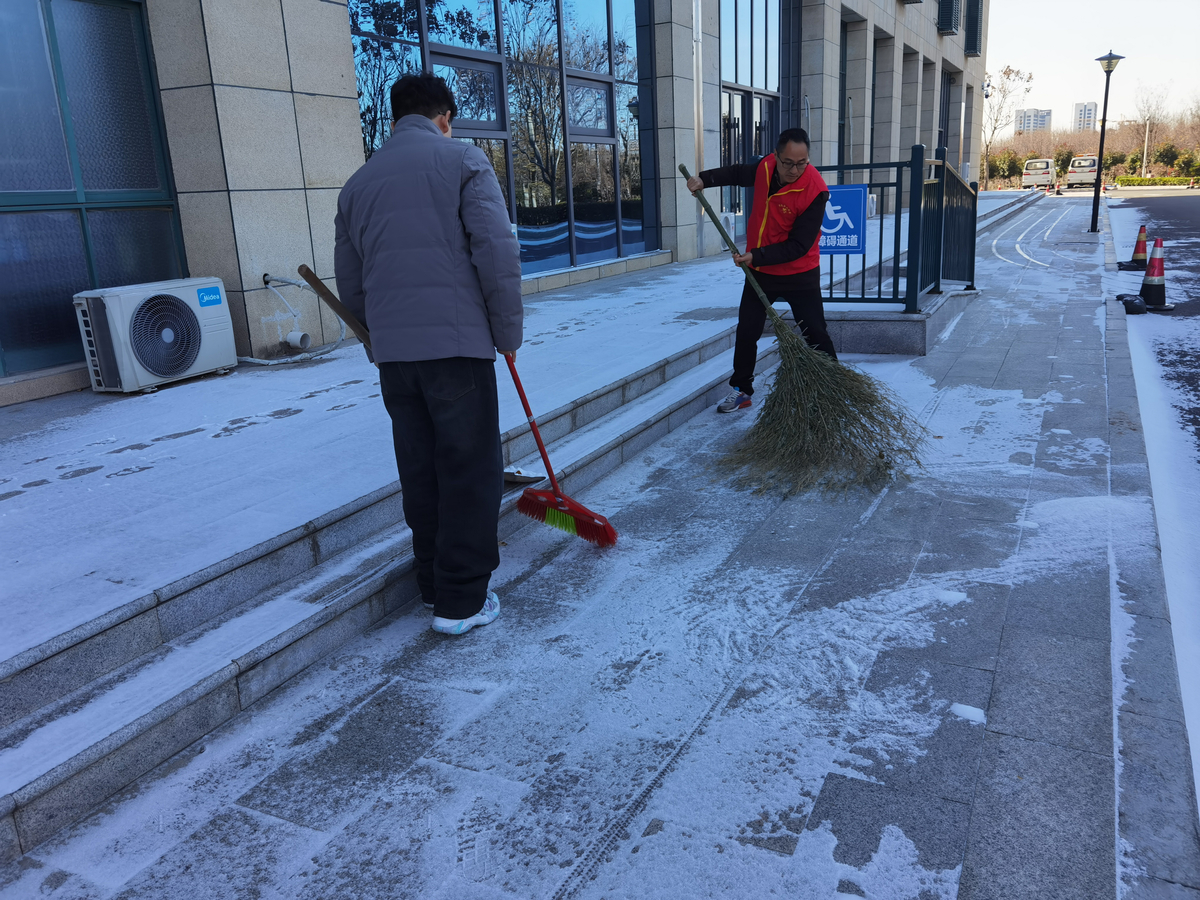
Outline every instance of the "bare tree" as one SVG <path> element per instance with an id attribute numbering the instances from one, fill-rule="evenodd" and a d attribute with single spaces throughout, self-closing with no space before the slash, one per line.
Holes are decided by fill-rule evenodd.
<path id="1" fill-rule="evenodd" d="M 1144 132 L 1143 146 L 1141 156 L 1142 176 L 1145 177 L 1148 161 L 1149 151 L 1160 127 L 1165 121 L 1167 117 L 1166 91 L 1162 88 L 1148 88 L 1139 81 L 1135 108 L 1138 120 L 1142 124 Z"/>
<path id="2" fill-rule="evenodd" d="M 988 189 L 990 151 L 997 134 L 1004 128 L 1012 124 L 1017 103 L 1023 102 L 1030 91 L 1033 75 L 1006 65 L 996 76 L 986 75 L 985 104 L 982 140 L 984 148 L 984 190 Z"/>

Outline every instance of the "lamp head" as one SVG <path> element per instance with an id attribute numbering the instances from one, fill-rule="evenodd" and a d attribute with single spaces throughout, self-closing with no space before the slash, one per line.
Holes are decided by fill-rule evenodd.
<path id="1" fill-rule="evenodd" d="M 1110 50 L 1109 54 L 1096 59 L 1101 65 L 1102 69 L 1107 73 L 1111 73 L 1117 66 L 1120 60 L 1125 57 L 1114 54 Z"/>

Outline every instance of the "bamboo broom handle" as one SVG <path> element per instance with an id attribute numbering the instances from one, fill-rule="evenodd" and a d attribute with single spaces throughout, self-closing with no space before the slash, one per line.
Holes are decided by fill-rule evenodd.
<path id="1" fill-rule="evenodd" d="M 732 253 L 736 254 L 740 252 L 736 244 L 721 223 L 719 218 L 705 197 L 702 190 L 693 192 L 694 197 L 698 199 L 718 230 L 719 233 Z M 774 309 L 763 290 L 748 267 L 740 265 L 744 272 L 748 282 L 755 292 L 771 317 L 774 324 L 786 327 L 782 319 Z M 678 168 L 685 178 L 691 177 L 685 164 L 681 163 Z"/>

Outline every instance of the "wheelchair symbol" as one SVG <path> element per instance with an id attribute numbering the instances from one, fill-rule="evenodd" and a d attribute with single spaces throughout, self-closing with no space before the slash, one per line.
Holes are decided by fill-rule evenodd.
<path id="1" fill-rule="evenodd" d="M 827 201 L 825 213 L 826 218 L 836 223 L 836 227 L 828 228 L 823 223 L 822 228 L 823 233 L 832 234 L 836 233 L 842 229 L 843 225 L 853 232 L 854 225 L 848 213 L 841 211 L 842 207 L 833 205 L 831 201 Z"/>

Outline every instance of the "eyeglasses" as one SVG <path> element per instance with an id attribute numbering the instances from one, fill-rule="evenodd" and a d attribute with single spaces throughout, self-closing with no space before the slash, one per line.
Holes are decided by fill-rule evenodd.
<path id="1" fill-rule="evenodd" d="M 799 171 L 804 169 L 809 164 L 808 160 L 796 162 L 782 158 L 777 155 L 777 159 L 778 163 L 781 167 L 790 171 Z"/>

